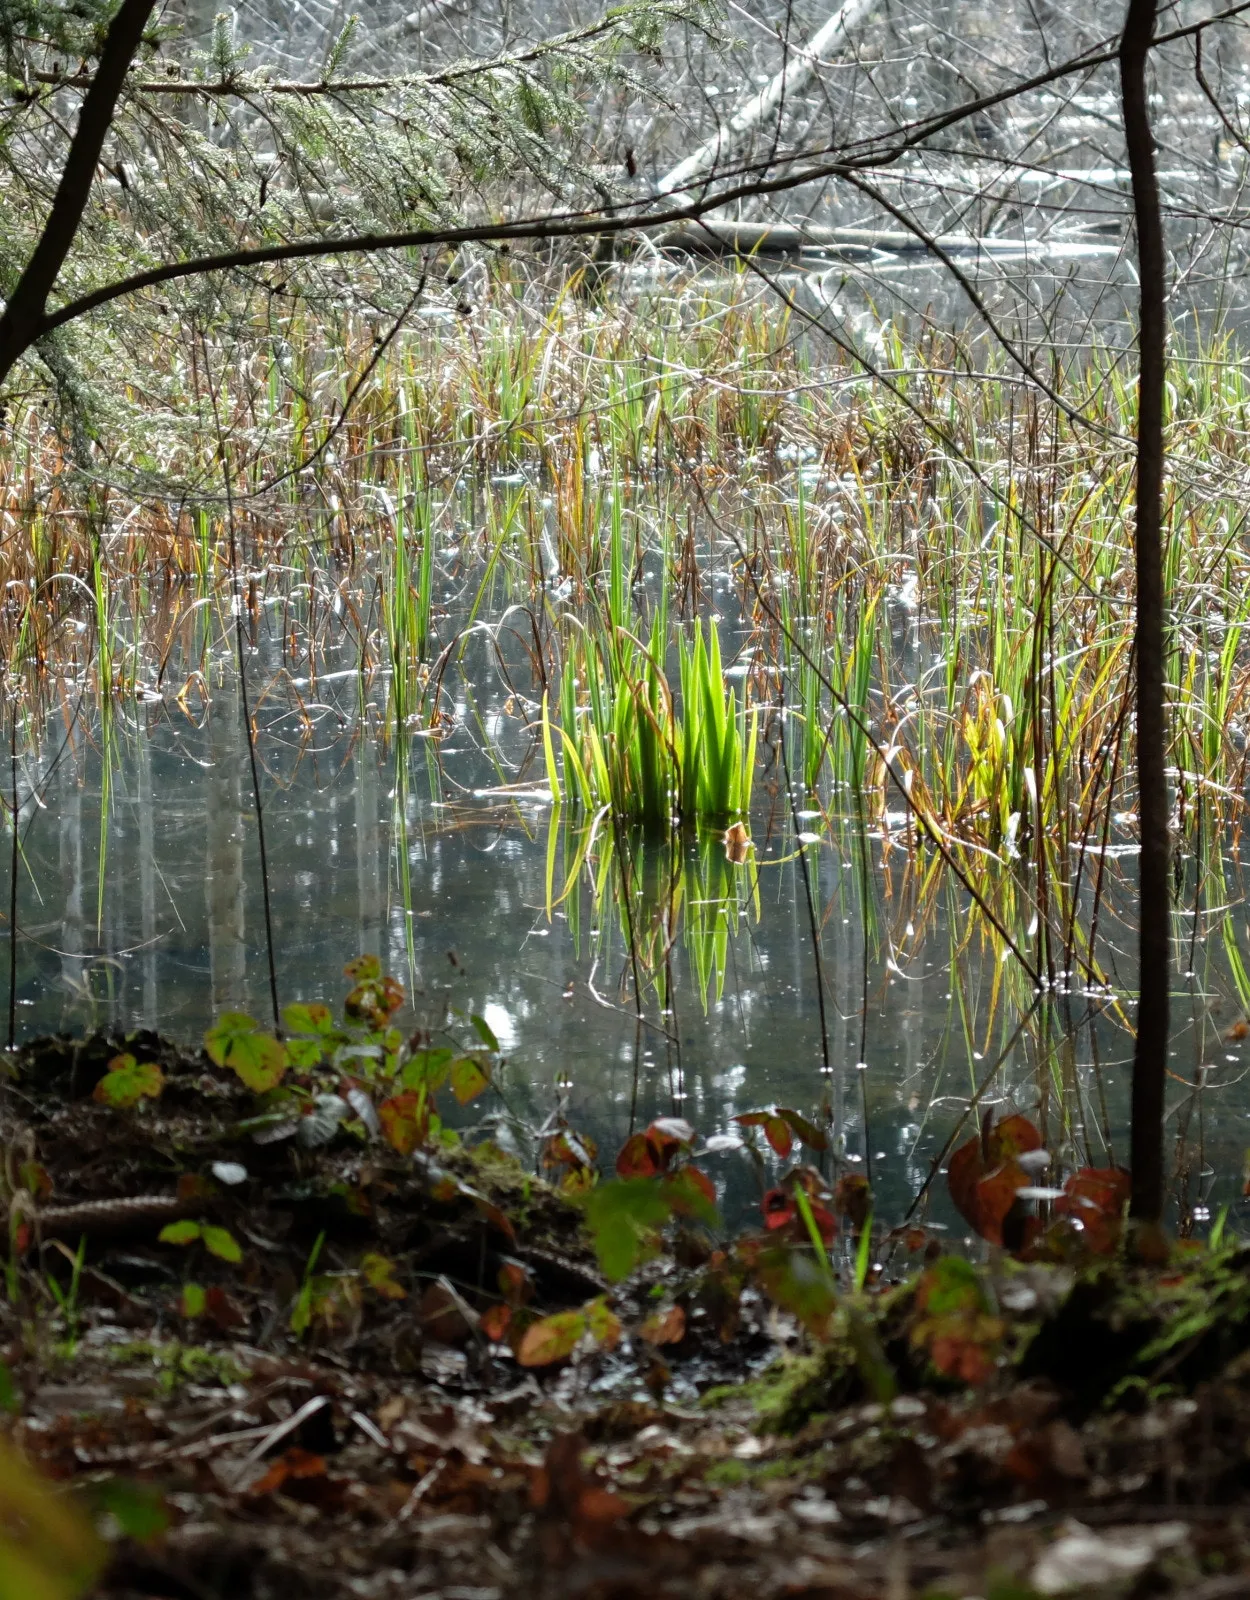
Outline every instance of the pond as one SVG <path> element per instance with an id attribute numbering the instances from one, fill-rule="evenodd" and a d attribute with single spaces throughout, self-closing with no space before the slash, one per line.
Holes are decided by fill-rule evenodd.
<path id="1" fill-rule="evenodd" d="M 344 629 L 322 641 L 315 678 L 291 663 L 285 624 L 289 584 L 246 617 L 245 652 L 262 800 L 275 979 L 280 1000 L 341 1002 L 345 961 L 372 951 L 411 991 L 401 1022 L 463 1037 L 471 1013 L 487 1021 L 508 1061 L 496 1095 L 472 1108 L 531 1160 L 533 1131 L 560 1111 L 608 1157 L 651 1116 L 682 1114 L 705 1136 L 734 1134 L 736 1114 L 772 1105 L 831 1115 L 838 1166 L 871 1176 L 880 1218 L 897 1223 L 914 1205 L 935 1226 L 965 1231 L 933 1169 L 957 1129 L 967 1138 L 987 1109 L 1028 1111 L 1065 1166 L 1124 1160 L 1132 1003 L 1133 844 L 1122 827 L 1105 846 L 1102 913 L 1114 988 L 1105 992 L 1078 981 L 1044 997 L 978 929 L 970 896 L 926 854 L 902 808 L 861 817 L 798 791 L 789 805 L 776 742 L 762 741 L 746 860 L 730 861 L 723 828 L 650 840 L 553 800 L 518 684 L 525 678 L 525 630 L 495 616 L 462 661 L 445 665 L 443 727 L 387 733 L 393 674 L 349 665 L 357 645 Z M 92 721 L 53 707 L 19 766 L 22 807 L 17 1016 L 18 1034 L 146 1025 L 192 1043 L 226 1009 L 270 1018 L 266 899 L 237 667 L 228 626 L 184 679 L 175 653 L 162 685 Z M 1171 1118 L 1176 1190 L 1187 1223 L 1239 1198 L 1250 1108 L 1237 986 L 1217 917 L 1194 947 L 1192 981 L 1178 979 Z M 729 1216 L 746 1218 L 758 1199 L 757 1179 L 739 1151 L 707 1158 Z M 915 621 L 904 599 L 886 630 L 905 668 Z M 1178 953 L 1187 966 L 1192 917 L 1177 913 Z M 819 926 L 821 1008 L 812 920 Z"/>

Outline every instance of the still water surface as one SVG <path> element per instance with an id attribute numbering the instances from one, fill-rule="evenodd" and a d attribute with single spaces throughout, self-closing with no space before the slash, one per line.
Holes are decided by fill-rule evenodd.
<path id="1" fill-rule="evenodd" d="M 426 736 L 387 742 L 376 737 L 386 684 L 333 663 L 313 685 L 281 667 L 277 642 L 262 631 L 247 668 L 257 718 L 277 977 L 281 1000 L 341 1000 L 345 960 L 375 950 L 413 994 L 407 1022 L 464 1029 L 451 1010 L 484 1015 L 509 1059 L 503 1085 L 508 1111 L 535 1128 L 558 1106 L 608 1154 L 651 1115 L 681 1112 L 705 1135 L 730 1132 L 734 1114 L 766 1105 L 832 1106 L 838 1156 L 853 1170 L 871 1172 L 882 1218 L 897 1221 L 918 1193 L 977 1085 L 989 1078 L 980 1106 L 1021 1109 L 1038 1119 L 1064 1165 L 1124 1159 L 1130 1003 L 1075 992 L 1029 1009 L 1028 984 L 995 988 L 996 963 L 968 933 L 967 898 L 954 887 L 930 902 L 917 937 L 905 834 L 799 813 L 821 937 L 828 1063 L 826 1068 L 810 922 L 789 809 L 774 775 L 756 781 L 755 863 L 732 867 L 718 835 L 671 856 L 640 846 L 634 865 L 634 932 L 661 930 L 675 872 L 682 892 L 671 917 L 671 1010 L 644 977 L 646 1024 L 635 1018 L 619 878 L 610 859 L 599 897 L 585 869 L 561 901 L 574 850 L 589 824 L 553 809 L 508 683 L 472 669 L 477 699 L 458 693 L 456 720 L 438 748 Z M 22 763 L 24 865 L 19 875 L 19 1034 L 146 1024 L 190 1043 L 226 1008 L 271 1015 L 258 839 L 237 678 L 225 654 L 212 665 L 212 702 L 162 689 L 134 713 L 113 712 L 108 738 L 50 715 L 39 752 Z M 1192 982 L 1178 976 L 1171 1122 L 1183 1215 L 1240 1198 L 1242 1154 L 1250 1139 L 1245 1047 L 1231 1036 L 1241 1012 L 1213 920 L 1203 919 Z M 1132 853 L 1128 850 L 1108 862 L 1107 948 L 1117 984 L 1131 987 Z M 756 1190 L 743 1155 L 709 1156 L 731 1214 L 744 1215 Z M 930 1220 L 964 1233 L 939 1180 L 924 1205 Z M 1187 964 L 1192 918 L 1177 916 L 1178 972 Z M 1244 913 L 1234 909 L 1235 936 L 1244 943 Z M 493 736 L 494 763 L 473 730 Z"/>

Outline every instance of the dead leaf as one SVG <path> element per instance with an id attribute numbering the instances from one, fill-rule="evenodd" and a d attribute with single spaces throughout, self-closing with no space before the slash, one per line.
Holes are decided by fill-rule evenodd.
<path id="1" fill-rule="evenodd" d="M 638 1330 L 638 1336 L 647 1343 L 657 1346 L 679 1343 L 686 1333 L 686 1314 L 682 1306 L 674 1304 L 656 1311 L 646 1318 Z"/>

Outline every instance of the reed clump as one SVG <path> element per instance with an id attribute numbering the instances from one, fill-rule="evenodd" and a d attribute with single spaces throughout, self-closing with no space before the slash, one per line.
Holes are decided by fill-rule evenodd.
<path id="1" fill-rule="evenodd" d="M 254 647 L 270 640 L 279 664 L 266 689 L 303 717 L 319 674 L 350 664 L 393 737 L 439 734 L 474 713 L 466 642 L 524 618 L 525 658 L 508 666 L 510 722 L 480 738 L 503 778 L 542 773 L 564 803 L 654 829 L 745 820 L 784 711 L 791 774 L 820 809 L 859 816 L 912 849 L 938 848 L 1000 894 L 1010 872 L 1032 874 L 1042 919 L 1065 960 L 1076 959 L 1078 914 L 1131 823 L 1131 488 L 1134 397 L 1113 351 L 1097 349 L 1057 378 L 1063 406 L 973 343 L 882 328 L 878 381 L 793 321 L 746 276 L 675 280 L 604 301 L 568 284 L 551 293 L 509 265 L 468 318 L 432 301 L 388 344 L 369 326 L 293 308 L 215 389 L 190 345 L 140 354 L 185 387 L 178 415 L 144 420 L 137 385 L 100 462 L 83 462 L 42 412 L 15 403 L 0 434 L 0 644 L 30 737 L 57 706 L 105 732 L 111 706 L 196 705 L 239 603 Z M 1250 562 L 1239 538 L 1246 492 L 1247 380 L 1238 348 L 1228 340 L 1173 353 L 1169 421 L 1170 737 L 1178 836 L 1240 829 L 1246 782 Z M 224 434 L 238 540 L 232 570 L 213 406 Z"/>

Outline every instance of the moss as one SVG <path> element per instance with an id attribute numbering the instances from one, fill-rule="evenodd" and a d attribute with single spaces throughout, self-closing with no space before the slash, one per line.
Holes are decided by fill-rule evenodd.
<path id="1" fill-rule="evenodd" d="M 1244 1352 L 1250 1322 L 1250 1252 L 1241 1246 L 1181 1259 L 1163 1271 L 1128 1266 L 1121 1262 L 1105 1263 L 1080 1275 L 1060 1305 L 1045 1319 L 1022 1353 L 1017 1370 L 1022 1377 L 1045 1376 L 1070 1391 L 1080 1409 L 1148 1403 L 1169 1393 L 1183 1393 Z"/>
<path id="2" fill-rule="evenodd" d="M 163 1394 L 171 1394 L 183 1382 L 202 1383 L 216 1381 L 224 1387 L 246 1380 L 251 1375 L 228 1352 L 201 1345 L 188 1345 L 175 1341 L 166 1342 L 139 1340 L 112 1347 L 108 1353 L 110 1360 L 119 1365 L 150 1365 L 155 1369 L 157 1386 Z"/>
<path id="3" fill-rule="evenodd" d="M 718 1408 L 734 1400 L 741 1398 L 748 1385 L 730 1383 L 711 1386 L 700 1395 L 698 1402 L 700 1407 L 709 1410 Z"/>
<path id="4" fill-rule="evenodd" d="M 831 1373 L 850 1358 L 846 1345 L 836 1342 L 812 1355 L 784 1358 L 747 1387 L 762 1431 L 786 1433 L 795 1432 L 807 1422 L 814 1411 L 829 1409 L 829 1380 Z"/>
<path id="5" fill-rule="evenodd" d="M 738 1487 L 750 1483 L 755 1484 L 805 1478 L 812 1475 L 813 1461 L 790 1455 L 783 1455 L 769 1460 L 750 1462 L 731 1457 L 718 1462 L 709 1467 L 704 1476 L 707 1483 L 721 1487 Z"/>
<path id="6" fill-rule="evenodd" d="M 754 1474 L 757 1482 L 781 1481 L 812 1476 L 812 1462 L 791 1456 L 782 1456 L 758 1465 Z"/>

